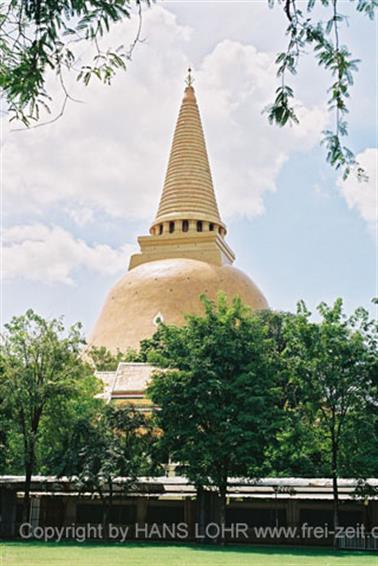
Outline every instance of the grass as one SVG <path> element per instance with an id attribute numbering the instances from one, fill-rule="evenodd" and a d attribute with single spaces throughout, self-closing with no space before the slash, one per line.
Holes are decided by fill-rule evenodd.
<path id="1" fill-rule="evenodd" d="M 103 544 L 57 543 L 24 542 L 2 542 L 0 546 L 0 566 L 47 566 L 62 565 L 85 566 L 185 566 L 345 566 L 378 566 L 378 557 L 371 554 L 355 552 L 337 552 L 308 548 L 298 548 L 235 546 L 223 548 L 195 545 L 164 544 L 144 543 Z"/>

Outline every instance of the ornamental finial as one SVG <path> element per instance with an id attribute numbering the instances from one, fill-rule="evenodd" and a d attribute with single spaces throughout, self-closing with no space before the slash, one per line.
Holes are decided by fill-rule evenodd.
<path id="1" fill-rule="evenodd" d="M 193 85 L 194 81 L 193 77 L 192 76 L 192 70 L 190 66 L 188 69 L 188 73 L 185 83 L 186 81 L 187 86 L 190 87 Z"/>

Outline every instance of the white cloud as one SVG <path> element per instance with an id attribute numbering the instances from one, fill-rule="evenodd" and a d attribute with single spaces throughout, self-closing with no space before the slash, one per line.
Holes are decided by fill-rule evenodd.
<path id="1" fill-rule="evenodd" d="M 359 182 L 354 171 L 345 182 L 341 177 L 338 180 L 338 185 L 350 209 L 357 209 L 360 215 L 367 223 L 369 229 L 374 233 L 378 220 L 377 216 L 378 208 L 378 197 L 377 186 L 378 180 L 377 176 L 378 148 L 368 148 L 356 156 L 357 161 L 364 169 L 368 176 L 368 182 Z"/>
<path id="2" fill-rule="evenodd" d="M 75 208 L 66 207 L 65 211 L 68 215 L 77 225 L 81 227 L 86 225 L 94 221 L 94 210 L 87 207 L 81 206 L 80 205 Z"/>
<path id="3" fill-rule="evenodd" d="M 118 249 L 114 249 L 107 245 L 97 245 L 91 246 L 81 240 L 74 238 L 68 231 L 56 226 L 51 227 L 40 224 L 14 226 L 6 230 L 3 237 L 2 260 L 3 269 L 2 276 L 7 279 L 20 278 L 51 283 L 56 282 L 68 284 L 73 284 L 72 274 L 76 269 L 83 268 L 102 274 L 116 274 L 126 269 L 129 254 L 134 250 L 134 246 L 126 245 Z"/>
<path id="4" fill-rule="evenodd" d="M 283 164 L 293 152 L 307 151 L 319 142 L 321 132 L 325 125 L 327 117 L 324 109 L 319 107 L 306 108 L 298 102 L 297 113 L 302 124 L 298 127 L 279 128 L 268 125 L 267 116 L 261 112 L 272 101 L 276 87 L 276 78 L 275 55 L 261 52 L 251 45 L 243 45 L 235 41 L 223 40 L 204 61 L 198 77 L 201 82 L 200 98 L 206 111 L 205 120 L 213 166 L 213 170 L 222 209 L 227 212 L 227 216 L 238 215 L 254 216 L 264 211 L 263 197 L 265 192 L 275 190 L 277 177 Z"/>
<path id="5" fill-rule="evenodd" d="M 171 138 L 183 90 L 183 78 L 190 59 L 192 29 L 181 25 L 170 11 L 157 5 L 145 13 L 143 34 L 147 41 L 138 46 L 126 73 L 118 76 L 110 88 L 95 83 L 87 89 L 77 91 L 78 86 L 72 87 L 74 96 L 85 100 L 85 104 L 70 104 L 63 118 L 53 124 L 30 131 L 8 134 L 5 148 L 4 185 L 6 189 L 5 208 L 11 220 L 12 214 L 47 215 L 50 208 L 58 206 L 81 225 L 92 220 L 94 212 L 103 211 L 116 218 L 146 219 L 146 230 L 156 210 L 165 172 Z M 221 210 L 225 217 L 240 214 L 252 216 L 264 211 L 264 193 L 275 189 L 277 174 L 292 152 L 306 151 L 317 143 L 326 120 L 326 112 L 321 108 L 299 108 L 303 123 L 298 127 L 280 129 L 269 126 L 261 111 L 273 98 L 276 86 L 274 54 L 259 52 L 254 46 L 224 39 L 202 61 L 195 72 L 197 92 L 204 123 L 211 163 Z M 128 22 L 116 27 L 112 37 L 107 41 L 111 44 L 127 43 L 134 33 Z M 75 208 L 86 213 L 74 213 Z"/>

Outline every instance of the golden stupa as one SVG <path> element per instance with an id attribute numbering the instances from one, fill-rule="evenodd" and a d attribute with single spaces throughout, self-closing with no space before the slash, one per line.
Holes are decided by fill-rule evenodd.
<path id="1" fill-rule="evenodd" d="M 214 300 L 219 291 L 225 292 L 228 297 L 240 296 L 243 301 L 254 309 L 267 308 L 268 304 L 262 293 L 247 275 L 232 266 L 235 256 L 225 241 L 226 227 L 220 217 L 213 185 L 201 120 L 190 71 L 175 131 L 162 195 L 157 215 L 150 229 L 150 235 L 139 237 L 140 252 L 131 256 L 128 273 L 111 289 L 89 340 L 91 346 L 104 346 L 111 351 L 137 349 L 142 339 L 153 336 L 159 321 L 177 325 L 183 324 L 186 313 L 200 314 L 204 311 L 199 297 L 203 293 Z"/>

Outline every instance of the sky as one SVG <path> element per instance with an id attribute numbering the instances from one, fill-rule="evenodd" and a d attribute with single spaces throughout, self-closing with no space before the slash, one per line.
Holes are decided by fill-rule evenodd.
<path id="1" fill-rule="evenodd" d="M 326 106 L 329 78 L 307 55 L 294 81 L 300 125 L 281 129 L 270 125 L 262 111 L 272 101 L 277 82 L 274 58 L 285 45 L 285 19 L 281 9 L 269 10 L 266 1 L 188 2 L 182 0 L 159 2 L 143 14 L 143 42 L 137 45 L 126 72 L 120 72 L 109 87 L 96 82 L 83 89 L 71 76 L 66 78 L 71 94 L 81 101 L 69 103 L 63 116 L 54 123 L 27 131 L 18 131 L 3 117 L 1 136 L 3 154 L 2 175 L 2 245 L 1 324 L 31 308 L 48 318 L 63 316 L 67 325 L 81 320 L 86 334 L 91 330 L 110 287 L 127 271 L 129 255 L 137 249 L 137 235 L 146 235 L 156 213 L 188 66 L 193 67 L 194 83 L 203 122 L 214 183 L 222 217 L 228 226 L 228 242 L 237 255 L 236 266 L 247 272 L 265 294 L 271 308 L 294 311 L 298 300 L 303 299 L 312 311 L 322 301 L 331 302 L 342 296 L 348 313 L 360 305 L 369 308 L 371 298 L 377 295 L 377 184 L 376 75 L 377 25 L 341 2 L 342 11 L 350 14 L 349 26 L 342 31 L 341 39 L 361 61 L 350 101 L 350 136 L 348 142 L 369 174 L 369 182 L 360 184 L 353 175 L 346 182 L 325 163 L 325 149 L 320 147 L 321 131 L 332 124 Z M 138 22 L 134 19 L 116 26 L 104 43 L 114 46 L 131 44 Z M 52 80 L 56 113 L 60 108 L 61 94 Z"/>

